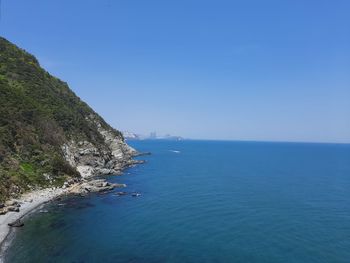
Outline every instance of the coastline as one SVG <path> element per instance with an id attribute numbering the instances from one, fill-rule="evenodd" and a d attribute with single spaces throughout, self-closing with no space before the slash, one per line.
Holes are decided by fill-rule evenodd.
<path id="1" fill-rule="evenodd" d="M 47 188 L 30 192 L 23 194 L 20 198 L 15 200 L 21 205 L 19 212 L 9 212 L 4 215 L 0 215 L 0 262 L 4 252 L 7 249 L 4 247 L 7 238 L 11 231 L 11 227 L 7 225 L 19 219 L 21 219 L 40 206 L 60 196 L 65 195 L 71 194 L 74 190 L 80 183 L 72 185 L 71 187 L 65 189 L 63 188 Z"/>
<path id="2" fill-rule="evenodd" d="M 46 188 L 25 193 L 16 199 L 11 200 L 20 203 L 20 208 L 19 212 L 8 212 L 4 215 L 0 215 L 0 263 L 2 263 L 5 252 L 9 246 L 6 246 L 8 237 L 10 236 L 13 227 L 8 226 L 8 224 L 20 219 L 22 219 L 29 214 L 42 205 L 64 195 L 68 196 L 69 195 L 86 194 L 90 192 L 98 192 L 107 191 L 119 187 L 126 187 L 126 185 L 120 184 L 110 184 L 104 179 L 96 179 L 97 175 L 82 177 L 80 181 L 72 184 L 57 188 Z M 144 163 L 144 161 L 127 158 L 128 162 L 121 168 L 124 169 L 135 165 Z M 148 155 L 151 153 L 140 153 L 137 152 L 131 157 L 135 157 L 144 155 Z"/>

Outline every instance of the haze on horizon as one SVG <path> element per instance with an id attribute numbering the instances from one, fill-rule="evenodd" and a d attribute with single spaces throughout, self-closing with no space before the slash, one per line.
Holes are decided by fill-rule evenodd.
<path id="1" fill-rule="evenodd" d="M 65 0 L 47 1 L 3 0 L 0 27 L 0 34 L 38 57 L 40 62 L 49 72 L 67 82 L 76 93 L 113 126 L 119 129 L 145 134 L 155 131 L 159 134 L 173 134 L 187 138 L 212 139 L 331 142 L 350 142 L 350 28 L 350 1 L 303 1 L 253 0 L 243 1 L 215 0 L 141 1 L 81 0 L 71 1 Z"/>

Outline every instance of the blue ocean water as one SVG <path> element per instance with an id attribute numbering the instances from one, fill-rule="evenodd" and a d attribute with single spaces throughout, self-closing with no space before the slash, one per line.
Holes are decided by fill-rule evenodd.
<path id="1" fill-rule="evenodd" d="M 6 262 L 190 262 L 350 262 L 350 145 L 332 144 L 197 141 L 136 141 L 130 143 L 140 151 L 152 151 L 152 155 L 143 157 L 148 163 L 127 170 L 123 176 L 111 176 L 109 181 L 128 184 L 128 192 L 137 191 L 141 193 L 141 197 L 106 195 L 94 195 L 84 198 L 70 198 L 47 205 L 48 213 L 35 213 L 25 221 L 25 227 L 18 231 L 6 256 Z"/>

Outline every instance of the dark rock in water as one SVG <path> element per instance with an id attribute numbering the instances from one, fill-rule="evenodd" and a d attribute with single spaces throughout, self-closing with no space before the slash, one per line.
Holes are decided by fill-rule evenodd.
<path id="1" fill-rule="evenodd" d="M 105 190 L 107 191 L 98 192 L 98 195 L 104 195 L 108 194 L 112 192 L 112 190 Z"/>
<path id="2" fill-rule="evenodd" d="M 17 220 L 13 222 L 8 224 L 8 226 L 13 227 L 23 227 L 24 225 L 24 223 L 19 220 Z"/>
<path id="3" fill-rule="evenodd" d="M 118 192 L 114 195 L 120 196 L 127 195 L 127 192 Z"/>
<path id="4" fill-rule="evenodd" d="M 126 184 L 116 184 L 118 183 L 112 185 L 116 188 L 122 188 L 126 187 Z"/>
<path id="5" fill-rule="evenodd" d="M 138 197 L 142 195 L 141 194 L 136 192 L 134 193 L 132 193 L 133 198 L 134 197 Z"/>
<path id="6" fill-rule="evenodd" d="M 144 156 L 153 154 L 150 152 L 140 152 L 134 155 L 135 157 L 140 156 Z"/>
<path id="7" fill-rule="evenodd" d="M 139 164 L 143 164 L 147 161 L 145 160 L 132 160 L 132 165 Z"/>

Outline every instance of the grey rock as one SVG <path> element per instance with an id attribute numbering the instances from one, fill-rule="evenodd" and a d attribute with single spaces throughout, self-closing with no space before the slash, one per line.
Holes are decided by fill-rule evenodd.
<path id="1" fill-rule="evenodd" d="M 5 202 L 5 206 L 15 206 L 19 203 L 18 202 L 14 200 L 10 200 Z"/>
<path id="2" fill-rule="evenodd" d="M 5 208 L 8 210 L 6 211 L 11 212 L 19 212 L 19 207 L 15 206 L 9 206 Z"/>
<path id="3" fill-rule="evenodd" d="M 5 208 L 1 208 L 3 209 L 0 209 L 0 215 L 4 215 L 9 211 Z"/>
<path id="4" fill-rule="evenodd" d="M 8 224 L 8 226 L 13 227 L 20 227 L 24 226 L 24 223 L 18 219 L 19 220 L 17 220 L 13 222 Z"/>

